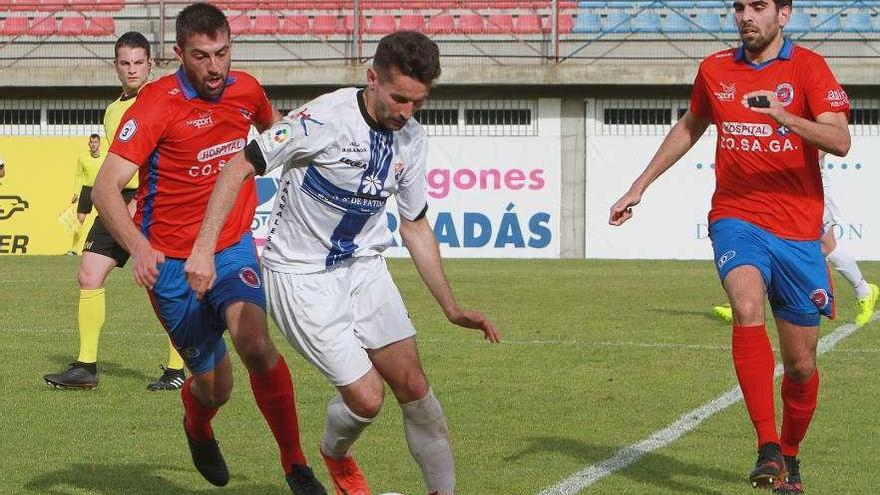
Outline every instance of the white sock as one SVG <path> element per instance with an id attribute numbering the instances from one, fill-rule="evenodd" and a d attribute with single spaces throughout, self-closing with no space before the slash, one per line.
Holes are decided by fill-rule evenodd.
<path id="1" fill-rule="evenodd" d="M 837 244 L 836 248 L 825 257 L 842 276 L 848 280 L 854 288 L 856 293 L 857 298 L 861 299 L 870 295 L 870 288 L 864 279 L 860 270 L 854 257 L 839 244 Z"/>
<path id="2" fill-rule="evenodd" d="M 372 423 L 372 419 L 364 418 L 357 415 L 345 404 L 341 396 L 337 394 L 328 404 L 324 433 L 322 441 L 322 450 L 328 457 L 339 458 L 346 456 L 363 430 Z"/>
<path id="3" fill-rule="evenodd" d="M 428 493 L 453 494 L 455 489 L 455 470 L 447 424 L 441 405 L 429 388 L 428 394 L 421 399 L 401 405 L 404 421 L 404 428 L 410 451 L 422 471 Z"/>

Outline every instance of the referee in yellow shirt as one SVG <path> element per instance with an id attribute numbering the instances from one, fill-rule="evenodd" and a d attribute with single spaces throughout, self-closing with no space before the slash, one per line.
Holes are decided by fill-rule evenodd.
<path id="1" fill-rule="evenodd" d="M 81 153 L 76 160 L 75 191 L 71 202 L 77 204 L 77 220 L 81 226 L 84 222 L 86 217 L 91 211 L 93 207 L 91 200 L 91 190 L 98 172 L 106 155 L 100 151 L 101 137 L 94 133 L 89 136 L 88 151 Z M 76 249 L 79 239 L 79 231 L 74 236 L 72 245 L 68 255 L 76 255 Z"/>
<path id="2" fill-rule="evenodd" d="M 80 289 L 78 318 L 80 342 L 78 359 L 63 372 L 44 375 L 45 382 L 60 388 L 94 388 L 98 385 L 97 350 L 100 332 L 105 320 L 105 294 L 104 283 L 109 272 L 116 266 L 123 267 L 130 255 L 114 240 L 99 216 L 87 236 L 78 273 Z M 106 108 L 104 120 L 105 135 L 110 143 L 114 138 L 119 124 L 125 112 L 134 102 L 140 89 L 147 83 L 152 65 L 149 42 L 140 32 L 126 32 L 115 43 L 115 69 L 122 86 L 122 95 Z M 78 218 L 81 225 L 91 208 L 91 187 L 104 158 L 98 151 L 100 147 L 100 137 L 94 133 L 90 138 L 90 153 L 80 157 L 80 182 L 82 189 L 78 197 Z M 147 386 L 148 390 L 175 390 L 181 387 L 185 378 L 183 361 L 169 340 L 168 366 L 162 366 L 163 374 L 154 382 Z M 138 179 L 136 174 L 123 191 L 123 196 L 128 203 L 130 211 L 134 211 Z"/>

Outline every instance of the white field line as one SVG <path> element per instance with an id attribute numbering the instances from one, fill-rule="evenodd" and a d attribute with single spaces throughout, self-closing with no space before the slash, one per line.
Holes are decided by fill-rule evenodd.
<path id="1" fill-rule="evenodd" d="M 683 415 L 666 427 L 655 432 L 645 439 L 618 450 L 614 455 L 595 464 L 589 465 L 555 485 L 541 491 L 538 495 L 575 495 L 602 479 L 634 463 L 651 452 L 667 446 L 695 428 L 715 414 L 724 410 L 743 399 L 740 387 L 736 386 L 713 400 Z M 851 323 L 842 326 L 819 340 L 817 354 L 821 355 L 833 349 L 838 343 L 859 329 Z M 778 364 L 773 375 L 778 378 L 783 372 L 782 365 Z M 880 313 L 875 313 L 871 321 L 877 320 Z"/>

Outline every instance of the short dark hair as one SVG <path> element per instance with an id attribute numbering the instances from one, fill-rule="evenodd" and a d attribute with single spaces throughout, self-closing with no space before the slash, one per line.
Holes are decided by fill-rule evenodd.
<path id="1" fill-rule="evenodd" d="M 201 34 L 209 36 L 212 39 L 216 39 L 218 33 L 223 32 L 231 36 L 231 30 L 227 19 L 225 15 L 220 9 L 213 5 L 208 3 L 199 2 L 190 5 L 180 11 L 176 19 L 176 42 L 179 47 L 183 48 L 188 38 L 195 34 Z"/>
<path id="2" fill-rule="evenodd" d="M 397 68 L 402 74 L 413 78 L 429 86 L 441 73 L 439 58 L 439 48 L 431 39 L 419 32 L 403 30 L 387 35 L 380 39 L 372 64 L 374 69 L 384 72 L 393 67 Z"/>
<path id="3" fill-rule="evenodd" d="M 786 6 L 791 7 L 793 6 L 793 0 L 774 0 L 775 3 L 778 9 L 779 9 Z"/>
<path id="4" fill-rule="evenodd" d="M 129 31 L 120 36 L 115 43 L 114 52 L 114 57 L 118 57 L 118 52 L 121 47 L 138 48 L 143 48 L 148 58 L 151 56 L 151 48 L 149 43 L 145 36 L 139 32 L 133 31 Z"/>
<path id="5" fill-rule="evenodd" d="M 91 135 L 90 133 L 89 139 L 96 139 L 100 140 L 101 139 L 100 135 L 96 133 L 92 133 Z"/>

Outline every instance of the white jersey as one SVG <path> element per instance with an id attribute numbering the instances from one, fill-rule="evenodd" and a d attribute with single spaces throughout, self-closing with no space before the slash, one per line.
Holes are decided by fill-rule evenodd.
<path id="1" fill-rule="evenodd" d="M 427 209 L 426 164 L 426 139 L 422 127 L 412 118 L 401 130 L 392 132 L 382 128 L 368 115 L 363 100 L 363 91 L 357 88 L 345 88 L 321 96 L 288 114 L 284 119 L 256 138 L 266 163 L 266 172 L 283 166 L 262 260 L 270 270 L 289 273 L 310 273 L 323 270 L 352 258 L 379 254 L 391 244 L 392 236 L 388 226 L 385 205 L 389 197 L 395 192 L 399 215 L 409 220 L 417 220 Z"/>

